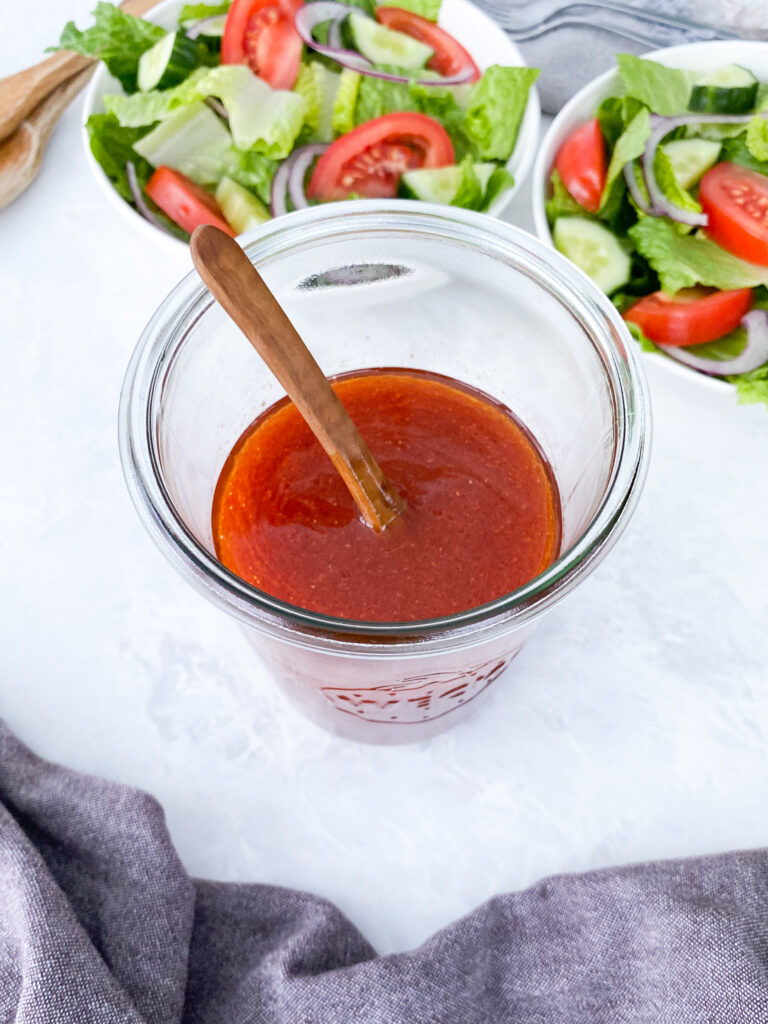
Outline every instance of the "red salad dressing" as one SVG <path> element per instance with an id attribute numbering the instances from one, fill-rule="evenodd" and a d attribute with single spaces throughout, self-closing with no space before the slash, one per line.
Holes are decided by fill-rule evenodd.
<path id="1" fill-rule="evenodd" d="M 217 556 L 225 566 L 254 586 L 293 605 L 347 619 L 371 621 L 413 621 L 457 613 L 501 597 L 536 576 L 556 557 L 560 535 L 560 509 L 551 469 L 531 436 L 506 408 L 483 394 L 451 379 L 417 370 L 365 370 L 335 378 L 333 385 L 384 472 L 407 501 L 407 510 L 381 535 L 364 524 L 345 485 L 298 412 L 287 398 L 271 407 L 245 431 L 225 463 L 214 496 L 212 523 Z"/>

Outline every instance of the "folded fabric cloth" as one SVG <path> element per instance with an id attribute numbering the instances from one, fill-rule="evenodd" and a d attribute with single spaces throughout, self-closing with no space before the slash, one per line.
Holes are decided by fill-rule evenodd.
<path id="1" fill-rule="evenodd" d="M 519 1024 L 764 1024 L 768 1019 L 768 850 L 634 866 L 548 879 L 521 893 L 496 897 L 410 953 L 380 957 L 352 924 L 329 903 L 311 895 L 271 886 L 200 882 L 189 879 L 173 848 L 158 803 L 140 791 L 75 773 L 37 758 L 0 723 L 0 1022 L 20 1024 Z"/>
<path id="2" fill-rule="evenodd" d="M 594 77 L 612 67 L 616 52 L 642 53 L 653 49 L 710 38 L 717 38 L 717 32 L 709 33 L 693 28 L 683 29 L 661 23 L 635 22 L 633 18 L 616 10 L 596 9 L 589 0 L 506 0 L 475 0 L 480 7 L 485 7 L 501 24 L 514 28 L 532 25 L 552 12 L 568 7 L 573 18 L 588 21 L 584 28 L 567 26 L 549 31 L 537 39 L 518 43 L 528 65 L 543 68 L 538 85 L 544 112 L 556 113 L 573 94 Z M 655 12 L 663 16 L 690 20 L 699 24 L 711 25 L 748 39 L 768 39 L 768 25 L 765 0 L 621 0 L 621 4 L 646 12 Z M 645 43 L 623 37 L 616 29 L 647 35 L 651 41 Z"/>

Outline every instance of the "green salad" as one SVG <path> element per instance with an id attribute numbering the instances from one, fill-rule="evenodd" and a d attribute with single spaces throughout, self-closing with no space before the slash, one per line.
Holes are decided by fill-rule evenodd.
<path id="1" fill-rule="evenodd" d="M 631 55 L 617 56 L 622 89 L 601 103 L 593 118 L 576 128 L 559 147 L 551 173 L 547 215 L 555 246 L 590 276 L 612 299 L 643 348 L 661 352 L 693 370 L 734 383 L 741 402 L 768 402 L 768 88 L 747 69 L 733 64 L 698 73 L 668 67 Z"/>
<path id="2" fill-rule="evenodd" d="M 170 32 L 103 2 L 95 8 L 95 25 L 81 32 L 70 22 L 62 32 L 59 47 L 102 59 L 121 87 L 103 98 L 105 112 L 91 115 L 86 123 L 92 152 L 120 196 L 153 224 L 186 240 L 199 223 L 212 223 L 236 235 L 274 216 L 309 205 L 347 198 L 407 197 L 485 211 L 513 182 L 505 166 L 513 151 L 537 69 L 493 65 L 482 74 L 462 43 L 436 24 L 441 0 L 401 0 L 395 8 L 371 1 L 233 0 L 219 4 L 189 4 L 180 8 L 177 28 Z"/>

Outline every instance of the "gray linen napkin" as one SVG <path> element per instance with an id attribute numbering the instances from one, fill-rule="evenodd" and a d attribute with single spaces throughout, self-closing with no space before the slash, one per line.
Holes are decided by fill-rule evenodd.
<path id="1" fill-rule="evenodd" d="M 768 1020 L 768 850 L 643 865 L 548 879 L 521 893 L 496 897 L 410 953 L 381 957 L 337 909 L 318 897 L 271 886 L 199 882 L 189 878 L 173 849 L 159 804 L 142 792 L 72 772 L 37 758 L 0 723 L 0 1023 L 27 1024 L 625 1024 L 765 1024 Z"/>
<path id="2" fill-rule="evenodd" d="M 588 0 L 582 5 L 572 0 L 474 0 L 505 26 L 522 27 L 532 25 L 541 17 L 565 7 L 573 7 L 572 15 L 588 19 L 587 27 L 564 27 L 553 30 L 537 39 L 518 44 L 528 64 L 543 69 L 538 85 L 544 112 L 556 113 L 573 94 L 594 77 L 612 67 L 616 52 L 642 53 L 652 49 L 717 37 L 719 33 L 649 24 L 635 24 L 633 19 L 617 11 L 594 9 Z M 620 0 L 627 6 L 719 27 L 744 38 L 768 40 L 768 0 Z M 648 33 L 651 40 L 648 44 L 629 40 L 612 31 L 617 28 Z"/>

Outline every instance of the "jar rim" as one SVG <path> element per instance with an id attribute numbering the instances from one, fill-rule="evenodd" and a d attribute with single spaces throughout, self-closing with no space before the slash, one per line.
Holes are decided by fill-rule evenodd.
<path id="1" fill-rule="evenodd" d="M 635 347 L 614 305 L 565 258 L 519 228 L 472 211 L 405 200 L 357 200 L 298 211 L 269 222 L 241 240 L 251 260 L 266 260 L 293 247 L 357 232 L 418 233 L 450 243 L 473 246 L 524 273 L 566 307 L 596 349 L 613 403 L 614 457 L 600 502 L 580 537 L 536 578 L 492 602 L 441 618 L 395 623 L 346 620 L 296 607 L 255 588 L 227 569 L 195 538 L 176 509 L 164 483 L 153 425 L 165 375 L 184 343 L 188 327 L 215 301 L 193 270 L 165 298 L 142 333 L 127 369 L 121 396 L 119 420 L 120 454 L 127 486 L 142 522 L 168 559 L 200 591 L 246 624 L 300 646 L 375 656 L 402 655 L 403 644 L 431 654 L 438 648 L 459 648 L 532 622 L 558 601 L 600 562 L 623 530 L 639 498 L 649 462 L 651 424 L 646 382 Z"/>

